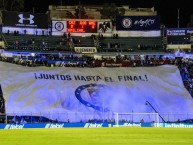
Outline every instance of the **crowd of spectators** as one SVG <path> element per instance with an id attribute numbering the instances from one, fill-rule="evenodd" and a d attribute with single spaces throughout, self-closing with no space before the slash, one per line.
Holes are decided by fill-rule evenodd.
<path id="1" fill-rule="evenodd" d="M 193 59 L 187 59 L 183 58 L 181 59 L 176 59 L 175 64 L 176 65 L 177 65 L 180 71 L 182 78 L 183 81 L 185 86 L 190 93 L 193 98 Z"/>

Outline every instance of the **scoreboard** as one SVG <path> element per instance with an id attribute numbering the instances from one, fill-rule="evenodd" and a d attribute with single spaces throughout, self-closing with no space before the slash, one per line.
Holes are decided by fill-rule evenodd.
<path id="1" fill-rule="evenodd" d="M 97 33 L 97 23 L 96 21 L 86 20 L 79 20 L 81 21 L 75 20 L 68 20 L 67 23 L 67 32 L 72 33 Z"/>
<path id="2" fill-rule="evenodd" d="M 112 24 L 111 20 L 102 20 L 86 19 L 68 19 L 66 20 L 60 21 L 56 20 L 52 20 L 52 35 L 63 35 L 65 33 L 98 33 L 112 33 Z"/>

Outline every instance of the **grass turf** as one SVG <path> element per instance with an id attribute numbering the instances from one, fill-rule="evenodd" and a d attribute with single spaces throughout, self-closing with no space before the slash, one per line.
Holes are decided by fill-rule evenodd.
<path id="1" fill-rule="evenodd" d="M 189 128 L 64 128 L 62 129 L 30 129 L 0 130 L 0 145 L 193 145 L 193 129 Z"/>

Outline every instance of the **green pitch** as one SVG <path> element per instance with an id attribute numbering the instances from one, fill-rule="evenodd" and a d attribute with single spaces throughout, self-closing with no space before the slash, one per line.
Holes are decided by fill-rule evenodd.
<path id="1" fill-rule="evenodd" d="M 32 129 L 10 130 L 0 130 L 0 145 L 193 145 L 193 129 L 175 128 L 65 128 L 61 129 Z"/>

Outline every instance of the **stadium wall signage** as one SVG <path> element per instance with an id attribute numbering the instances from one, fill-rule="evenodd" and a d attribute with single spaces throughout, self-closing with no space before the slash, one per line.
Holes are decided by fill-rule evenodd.
<path id="1" fill-rule="evenodd" d="M 111 127 L 152 127 L 169 128 L 193 128 L 193 125 L 188 123 L 141 123 L 137 122 L 129 123 L 120 122 L 118 126 L 114 123 L 112 122 L 108 122 L 98 123 L 95 122 L 91 123 L 88 122 L 84 123 L 36 123 L 30 124 L 32 123 L 26 124 L 0 124 L 0 129 L 19 129 L 36 128 L 77 128 L 94 128 Z"/>
<path id="2" fill-rule="evenodd" d="M 135 30 L 137 31 L 142 30 L 160 30 L 160 17 L 158 16 L 118 16 L 116 19 L 116 30 L 128 31 Z"/>
<path id="3" fill-rule="evenodd" d="M 189 123 L 158 123 L 160 124 L 156 125 L 157 127 L 170 128 L 193 128 L 193 124 Z"/>
<path id="4" fill-rule="evenodd" d="M 66 31 L 66 21 L 56 21 L 52 20 L 52 35 L 60 35 L 60 36 L 64 35 L 64 34 Z"/>
<path id="5" fill-rule="evenodd" d="M 3 21 L 3 26 L 19 27 L 32 28 L 36 28 L 47 29 L 48 27 L 48 15 L 46 14 L 34 13 L 20 12 L 16 12 L 4 11 L 3 14 L 3 18 L 2 23 Z"/>
<path id="6" fill-rule="evenodd" d="M 193 28 L 168 28 L 164 29 L 164 36 L 188 36 L 189 37 L 192 33 L 193 35 Z"/>
<path id="7" fill-rule="evenodd" d="M 33 124 L 29 123 L 25 124 L 0 124 L 0 129 L 18 129 L 35 128 L 76 128 L 94 128 L 111 127 L 118 127 L 112 122 L 102 122 L 104 123 L 95 122 L 89 123 L 91 122 L 87 122 L 85 123 L 37 123 Z M 125 123 L 121 122 L 119 125 L 119 127 L 153 127 L 152 123 L 141 123 L 137 122 L 131 123 Z"/>
<path id="8" fill-rule="evenodd" d="M 74 47 L 74 51 L 78 53 L 96 53 L 97 51 L 96 47 Z"/>

